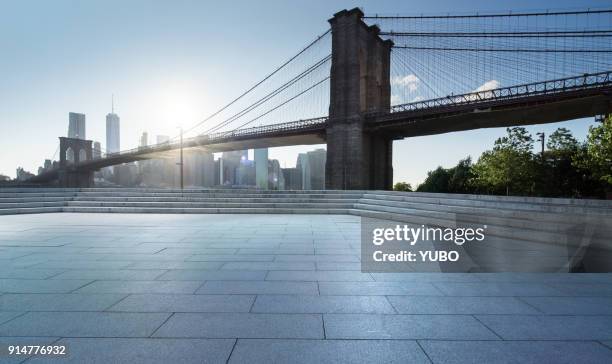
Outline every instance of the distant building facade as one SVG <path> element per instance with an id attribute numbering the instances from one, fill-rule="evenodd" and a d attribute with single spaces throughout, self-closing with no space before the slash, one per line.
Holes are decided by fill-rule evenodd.
<path id="1" fill-rule="evenodd" d="M 145 130 L 145 132 L 143 132 L 140 138 L 139 143 L 139 147 L 147 147 L 148 145 L 148 134 Z"/>
<path id="2" fill-rule="evenodd" d="M 296 168 L 300 169 L 302 181 L 302 190 L 325 190 L 325 175 L 326 153 L 326 149 L 317 149 L 317 150 L 299 154 L 297 159 Z"/>
<path id="3" fill-rule="evenodd" d="M 285 183 L 285 190 L 302 190 L 302 172 L 300 168 L 282 168 L 282 171 Z"/>
<path id="4" fill-rule="evenodd" d="M 86 139 L 86 118 L 85 114 L 70 112 L 69 115 L 69 119 L 68 138 L 82 139 Z"/>
<path id="5" fill-rule="evenodd" d="M 93 147 L 93 159 L 100 159 L 101 157 L 101 143 L 99 142 L 94 142 Z"/>
<path id="6" fill-rule="evenodd" d="M 118 115 L 113 112 L 106 115 L 106 153 L 115 153 L 120 151 L 120 119 Z"/>
<path id="7" fill-rule="evenodd" d="M 255 173 L 255 178 L 256 186 L 262 189 L 268 189 L 269 187 L 268 150 L 266 147 L 261 149 L 254 149 Z"/>

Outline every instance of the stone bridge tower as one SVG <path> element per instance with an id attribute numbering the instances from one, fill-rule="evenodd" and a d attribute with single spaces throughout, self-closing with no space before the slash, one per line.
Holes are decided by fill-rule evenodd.
<path id="1" fill-rule="evenodd" d="M 92 159 L 92 141 L 72 138 L 60 137 L 60 158 L 59 183 L 60 187 L 93 187 L 94 183 L 93 178 L 93 172 L 89 171 L 79 171 L 74 168 L 74 164 Z"/>
<path id="2" fill-rule="evenodd" d="M 375 112 L 387 112 L 390 108 L 390 54 L 393 43 L 389 40 L 383 40 L 379 35 L 380 29 L 376 26 L 369 26 L 363 22 L 363 13 L 359 8 L 337 12 L 330 21 L 332 33 L 332 59 L 330 83 L 330 104 L 327 137 L 326 189 L 391 189 L 393 177 L 392 164 L 392 139 L 379 135 L 368 133 L 365 127 L 365 114 Z"/>

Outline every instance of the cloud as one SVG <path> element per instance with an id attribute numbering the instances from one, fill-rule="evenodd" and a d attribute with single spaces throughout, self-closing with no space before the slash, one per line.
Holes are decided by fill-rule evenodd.
<path id="1" fill-rule="evenodd" d="M 474 92 L 486 91 L 499 88 L 501 85 L 499 81 L 497 80 L 491 80 L 487 81 L 483 84 L 474 90 Z"/>
<path id="2" fill-rule="evenodd" d="M 417 96 L 413 98 L 410 102 L 415 102 L 422 101 L 423 99 L 423 97 L 421 96 Z"/>
<path id="3" fill-rule="evenodd" d="M 488 98 L 493 97 L 493 93 L 491 92 L 485 92 L 487 91 L 495 89 L 500 88 L 501 84 L 498 80 L 493 79 L 485 82 L 473 91 L 471 92 L 481 92 L 480 97 L 481 98 Z M 472 99 L 478 99 L 478 97 L 474 96 L 473 95 Z"/>
<path id="4" fill-rule="evenodd" d="M 420 80 L 417 76 L 413 74 L 408 74 L 410 75 L 392 77 L 394 78 L 391 79 L 391 84 L 397 86 L 406 87 L 410 91 L 415 91 L 418 87 Z"/>

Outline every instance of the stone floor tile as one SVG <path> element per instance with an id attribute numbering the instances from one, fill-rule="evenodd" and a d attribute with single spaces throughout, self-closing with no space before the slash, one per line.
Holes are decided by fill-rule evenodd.
<path id="1" fill-rule="evenodd" d="M 310 295 L 318 295 L 317 282 L 287 282 L 265 281 L 207 281 L 201 288 L 197 290 L 196 294 L 287 294 Z"/>
<path id="2" fill-rule="evenodd" d="M 224 363 L 228 358 L 232 350 L 235 340 L 231 339 L 163 339 L 153 338 L 149 339 L 133 338 L 66 338 L 59 341 L 55 345 L 66 345 L 69 349 L 69 355 L 65 357 L 37 357 L 28 361 L 35 363 L 86 363 L 93 364 L 122 363 L 129 364 L 140 363 L 155 364 L 178 363 Z"/>
<path id="3" fill-rule="evenodd" d="M 315 296 L 281 295 L 259 295 L 256 300 L 251 312 L 268 313 L 386 313 L 391 314 L 396 313 L 385 297 L 373 296 Z"/>
<path id="4" fill-rule="evenodd" d="M 289 314 L 220 313 L 176 313 L 155 333 L 154 337 L 163 337 L 214 338 L 290 338 L 323 339 L 323 327 L 321 315 Z"/>
<path id="5" fill-rule="evenodd" d="M 326 338 L 331 339 L 426 339 L 449 340 L 495 340 L 499 338 L 482 324 L 473 317 L 465 315 L 402 315 L 327 314 L 323 315 L 325 325 Z"/>
<path id="6" fill-rule="evenodd" d="M 420 345 L 434 363 L 455 364 L 471 363 L 528 364 L 553 363 L 560 364 L 591 363 L 601 363 L 612 362 L 612 351 L 595 342 L 588 342 L 530 341 L 420 341 Z"/>
<path id="7" fill-rule="evenodd" d="M 120 313 L 98 312 L 29 312 L 0 326 L 0 336 L 49 336 L 72 337 L 148 337 L 171 315 L 166 313 Z"/>
<path id="8" fill-rule="evenodd" d="M 141 312 L 248 312 L 253 304 L 255 297 L 251 295 L 206 295 L 164 294 L 135 294 L 129 296 L 107 310 L 110 311 Z"/>
<path id="9" fill-rule="evenodd" d="M 612 340 L 612 316 L 535 316 L 531 315 L 527 316 L 511 315 L 478 315 L 477 318 L 493 331 L 506 340 Z"/>
<path id="10" fill-rule="evenodd" d="M 385 340 L 310 340 L 256 339 L 239 339 L 230 359 L 229 363 L 292 363 L 296 364 L 351 363 L 429 363 L 428 359 L 415 341 Z"/>

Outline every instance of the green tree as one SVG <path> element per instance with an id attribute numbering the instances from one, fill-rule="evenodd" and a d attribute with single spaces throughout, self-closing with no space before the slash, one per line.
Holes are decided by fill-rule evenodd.
<path id="1" fill-rule="evenodd" d="M 603 186 L 606 191 L 612 190 L 612 116 L 609 115 L 601 121 L 600 125 L 590 127 L 586 143 L 587 163 L 594 177 L 603 183 Z"/>
<path id="2" fill-rule="evenodd" d="M 574 138 L 569 129 L 565 128 L 558 128 L 550 135 L 546 145 L 548 150 L 559 153 L 574 153 L 579 146 L 578 141 Z"/>
<path id="3" fill-rule="evenodd" d="M 456 166 L 448 170 L 450 177 L 448 183 L 448 191 L 452 193 L 469 193 L 473 192 L 473 188 L 471 184 L 471 181 L 474 175 L 473 173 L 472 166 L 471 158 L 467 156 L 467 158 L 460 160 Z"/>
<path id="4" fill-rule="evenodd" d="M 473 167 L 474 176 L 472 181 L 479 192 L 527 195 L 533 194 L 535 185 L 536 167 L 532 153 L 533 139 L 526 129 L 521 127 L 507 128 L 507 135 L 496 140 L 492 150 L 484 152 Z"/>
<path id="5" fill-rule="evenodd" d="M 544 196 L 562 197 L 576 197 L 580 195 L 581 181 L 581 174 L 573 165 L 573 159 L 580 149 L 580 145 L 569 130 L 565 128 L 559 128 L 550 135 L 547 144 L 547 149 L 544 154 L 544 160 L 536 158 L 535 160 L 536 164 L 537 178 L 536 194 Z"/>
<path id="6" fill-rule="evenodd" d="M 394 185 L 393 189 L 396 191 L 408 192 L 412 192 L 413 191 L 412 187 L 409 183 L 403 182 L 398 182 Z"/>
<path id="7" fill-rule="evenodd" d="M 417 191 L 420 192 L 434 192 L 445 193 L 449 192 L 448 187 L 451 176 L 448 170 L 444 168 L 440 166 L 433 171 L 429 171 L 427 177 L 423 183 L 418 186 Z"/>

